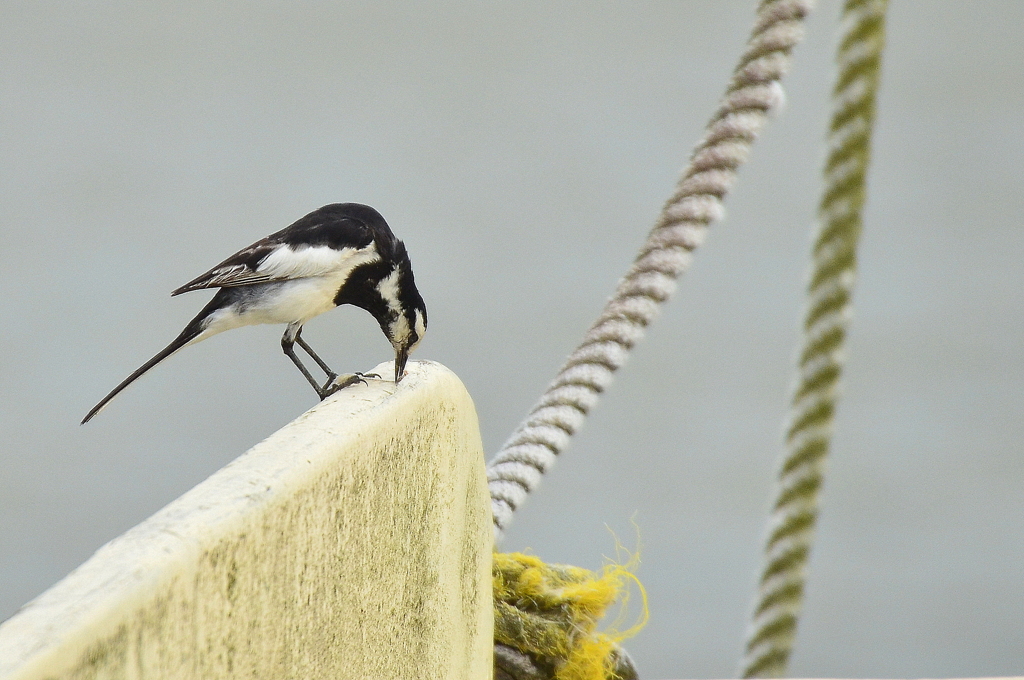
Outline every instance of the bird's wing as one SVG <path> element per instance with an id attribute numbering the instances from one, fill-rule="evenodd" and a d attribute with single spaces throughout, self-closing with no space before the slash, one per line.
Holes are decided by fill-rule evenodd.
<path id="1" fill-rule="evenodd" d="M 204 288 L 241 286 L 257 283 L 320 276 L 348 269 L 355 265 L 379 259 L 371 229 L 362 221 L 330 209 L 338 206 L 326 206 L 302 218 L 290 226 L 255 243 L 233 255 L 207 272 L 172 292 L 175 295 Z"/>
<path id="2" fill-rule="evenodd" d="M 344 247 L 339 250 L 329 246 L 291 246 L 285 245 L 273 252 L 260 263 L 256 273 L 269 276 L 269 280 L 281 280 L 322 276 L 349 270 L 354 266 L 375 261 L 379 259 L 374 242 L 362 247 Z"/>
<path id="3" fill-rule="evenodd" d="M 172 296 L 195 290 L 216 287 L 227 287 L 244 285 L 272 280 L 269 272 L 259 272 L 260 263 L 265 260 L 275 251 L 285 245 L 280 243 L 271 243 L 269 238 L 258 242 L 238 252 L 200 276 L 173 291 Z"/>

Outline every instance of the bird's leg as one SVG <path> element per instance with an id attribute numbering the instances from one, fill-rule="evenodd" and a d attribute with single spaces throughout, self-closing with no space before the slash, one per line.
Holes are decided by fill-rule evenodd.
<path id="1" fill-rule="evenodd" d="M 301 337 L 301 326 L 295 325 L 289 325 L 282 339 L 282 347 L 285 353 L 292 360 L 314 388 L 321 400 L 344 388 L 360 382 L 365 383 L 363 374 L 357 373 L 346 376 L 340 380 L 338 375 L 323 361 Z M 322 387 L 318 384 L 295 354 L 292 346 L 296 343 L 306 351 L 309 355 L 327 375 L 326 381 Z"/>
<path id="2" fill-rule="evenodd" d="M 295 334 L 294 340 L 318 365 L 330 379 L 337 376 L 330 367 L 321 359 L 301 336 L 301 326 Z"/>
<path id="3" fill-rule="evenodd" d="M 306 351 L 309 356 L 318 364 L 328 377 L 327 383 L 324 385 L 328 385 L 339 376 L 314 352 L 314 350 L 301 338 L 301 328 L 295 337 L 295 342 Z M 355 380 L 348 378 L 343 381 L 343 387 L 358 382 L 366 382 L 362 378 L 381 378 L 378 374 L 372 373 L 366 374 L 359 372 L 355 372 L 351 375 L 361 380 Z"/>
<path id="4" fill-rule="evenodd" d="M 295 354 L 294 350 L 294 346 L 296 339 L 297 331 L 293 332 L 292 326 L 289 326 L 283 336 L 281 342 L 283 351 L 292 361 L 311 385 L 322 401 L 330 394 L 323 388 L 322 388 Z"/>

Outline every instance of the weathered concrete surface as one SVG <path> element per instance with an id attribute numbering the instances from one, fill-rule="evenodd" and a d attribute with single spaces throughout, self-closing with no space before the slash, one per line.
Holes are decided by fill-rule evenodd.
<path id="1" fill-rule="evenodd" d="M 7 680 L 122 678 L 298 678 L 305 679 L 489 678 L 491 673 L 492 623 L 490 562 L 492 533 L 482 450 L 474 407 L 458 377 L 437 363 L 415 362 L 400 385 L 376 380 L 344 390 L 294 421 L 146 521 L 100 549 L 91 559 L 0 626 L 0 678 Z M 390 363 L 373 370 L 383 376 L 391 375 Z"/>

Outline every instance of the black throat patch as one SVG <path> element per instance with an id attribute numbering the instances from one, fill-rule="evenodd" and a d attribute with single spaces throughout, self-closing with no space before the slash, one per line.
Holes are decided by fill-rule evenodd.
<path id="1" fill-rule="evenodd" d="M 335 296 L 334 303 L 339 306 L 345 304 L 354 305 L 367 311 L 377 319 L 384 334 L 389 335 L 390 324 L 395 320 L 396 316 L 379 292 L 377 288 L 378 283 L 392 273 L 394 269 L 393 265 L 379 261 L 360 266 L 353 270 L 351 274 Z"/>

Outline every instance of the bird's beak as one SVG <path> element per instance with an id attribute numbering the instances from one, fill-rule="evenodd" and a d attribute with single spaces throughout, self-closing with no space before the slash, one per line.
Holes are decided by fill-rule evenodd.
<path id="1" fill-rule="evenodd" d="M 397 384 L 403 376 L 409 354 L 408 348 L 401 348 L 396 351 L 395 368 L 395 383 Z"/>

